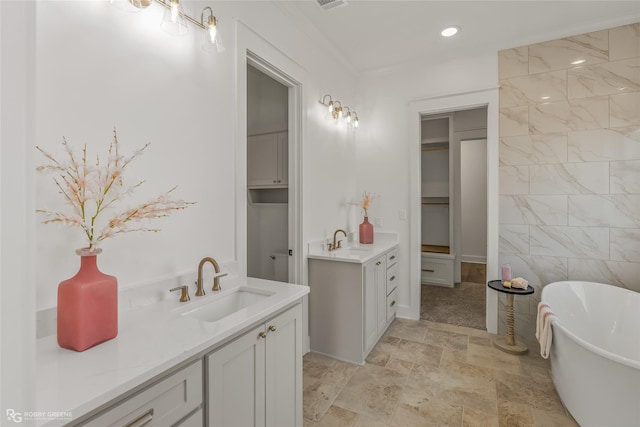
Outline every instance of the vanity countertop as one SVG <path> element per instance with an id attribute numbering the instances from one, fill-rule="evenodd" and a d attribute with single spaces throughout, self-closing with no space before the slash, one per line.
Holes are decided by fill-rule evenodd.
<path id="1" fill-rule="evenodd" d="M 332 251 L 328 251 L 325 241 L 314 242 L 309 244 L 308 258 L 353 263 L 363 264 L 398 245 L 398 235 L 395 233 L 375 233 L 374 238 L 374 243 L 370 244 L 361 244 L 357 242 L 348 242 L 345 247 Z"/>
<path id="2" fill-rule="evenodd" d="M 178 297 L 145 307 L 119 313 L 119 332 L 116 338 L 82 352 L 76 352 L 60 348 L 57 343 L 55 334 L 37 340 L 36 357 L 36 399 L 35 406 L 40 413 L 65 411 L 76 419 L 175 366 L 206 351 L 275 313 L 295 303 L 309 292 L 309 287 L 252 278 L 232 278 L 222 281 L 223 290 L 215 293 L 208 291 L 204 297 L 192 297 L 190 302 L 180 303 Z M 181 313 L 206 304 L 213 299 L 231 292 L 238 286 L 246 286 L 274 294 L 263 300 L 236 312 L 216 322 L 202 322 Z M 58 426 L 71 421 L 62 417 L 37 420 L 37 425 Z"/>

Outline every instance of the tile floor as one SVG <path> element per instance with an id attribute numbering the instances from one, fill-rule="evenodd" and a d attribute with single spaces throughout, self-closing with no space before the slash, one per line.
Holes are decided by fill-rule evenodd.
<path id="1" fill-rule="evenodd" d="M 531 343 L 529 354 L 522 356 L 513 356 L 500 351 L 492 346 L 491 335 L 481 330 L 421 320 L 415 321 L 396 319 L 369 356 L 365 366 L 359 366 L 312 353 L 304 356 L 304 427 L 368 427 L 391 426 L 397 427 L 428 426 L 577 426 L 562 406 L 550 378 L 548 362 L 539 356 L 538 347 Z"/>

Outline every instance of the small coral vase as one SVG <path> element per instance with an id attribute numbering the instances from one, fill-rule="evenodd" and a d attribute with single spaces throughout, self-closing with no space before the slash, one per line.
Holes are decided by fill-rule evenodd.
<path id="1" fill-rule="evenodd" d="M 373 243 L 373 235 L 374 237 L 373 228 L 373 224 L 370 223 L 367 216 L 365 215 L 363 223 L 359 225 L 359 240 L 361 244 L 369 244 Z"/>
<path id="2" fill-rule="evenodd" d="M 114 276 L 107 275 L 99 271 L 97 264 L 97 255 L 102 251 L 99 249 L 91 251 L 85 248 L 75 251 L 81 258 L 80 268 L 75 276 L 60 283 L 58 288 L 57 305 L 57 340 L 60 347 L 80 352 L 98 344 L 116 337 L 118 332 L 118 311 L 117 280 Z"/>

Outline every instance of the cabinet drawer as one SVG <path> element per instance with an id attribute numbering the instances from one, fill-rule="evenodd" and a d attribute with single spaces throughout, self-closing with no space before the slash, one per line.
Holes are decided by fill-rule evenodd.
<path id="1" fill-rule="evenodd" d="M 453 260 L 444 259 L 428 258 L 427 259 L 423 258 L 421 264 L 421 282 L 447 286 L 453 286 Z"/>
<path id="2" fill-rule="evenodd" d="M 397 294 L 397 289 L 394 289 L 387 297 L 386 313 L 387 317 L 387 323 L 393 320 L 397 312 L 398 307 Z"/>
<path id="3" fill-rule="evenodd" d="M 165 378 L 108 409 L 85 424 L 87 426 L 103 427 L 108 426 L 137 426 L 146 424 L 160 426 L 169 426 L 175 424 L 201 405 L 202 401 L 202 361 L 197 361 L 191 365 Z"/>
<path id="4" fill-rule="evenodd" d="M 386 295 L 389 295 L 397 286 L 399 280 L 398 275 L 399 269 L 397 263 L 391 267 L 387 269 L 386 290 Z"/>
<path id="5" fill-rule="evenodd" d="M 386 258 L 387 268 L 391 267 L 392 265 L 397 263 L 398 259 L 398 249 L 393 249 L 387 253 Z"/>

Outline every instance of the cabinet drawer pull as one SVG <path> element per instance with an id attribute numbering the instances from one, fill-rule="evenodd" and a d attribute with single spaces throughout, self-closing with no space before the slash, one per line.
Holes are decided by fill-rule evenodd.
<path id="1" fill-rule="evenodd" d="M 390 305 L 390 307 L 392 307 L 397 303 L 395 302 L 397 301 L 393 300 Z"/>
<path id="2" fill-rule="evenodd" d="M 274 332 L 277 330 L 276 326 L 272 325 L 271 324 L 268 328 L 269 331 Z"/>
<path id="3" fill-rule="evenodd" d="M 374 265 L 381 265 L 381 261 L 379 261 Z"/>
<path id="4" fill-rule="evenodd" d="M 422 271 L 426 272 L 430 272 L 432 273 L 436 271 L 432 269 L 422 269 Z"/>
<path id="5" fill-rule="evenodd" d="M 145 413 L 128 424 L 125 425 L 125 427 L 141 427 L 148 424 L 148 423 L 152 421 L 154 413 L 154 409 L 152 407 L 151 409 Z"/>
<path id="6" fill-rule="evenodd" d="M 390 260 L 393 260 L 397 257 L 394 255 L 390 257 Z"/>
<path id="7" fill-rule="evenodd" d="M 258 335 L 259 338 L 266 339 L 267 336 L 265 332 L 260 332 Z"/>
<path id="8" fill-rule="evenodd" d="M 395 278 L 397 277 L 393 276 L 388 280 L 392 281 L 396 279 Z"/>

